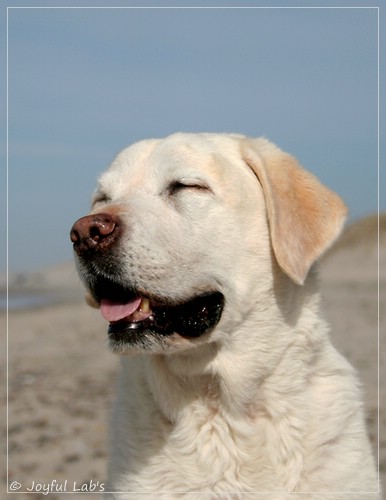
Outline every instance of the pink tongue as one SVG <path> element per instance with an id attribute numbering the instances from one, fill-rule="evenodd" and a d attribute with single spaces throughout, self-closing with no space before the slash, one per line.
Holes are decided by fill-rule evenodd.
<path id="1" fill-rule="evenodd" d="M 141 302 L 141 296 L 125 304 L 113 302 L 107 299 L 102 299 L 100 305 L 102 316 L 108 321 L 118 321 L 123 319 L 129 316 L 135 312 L 138 308 Z"/>

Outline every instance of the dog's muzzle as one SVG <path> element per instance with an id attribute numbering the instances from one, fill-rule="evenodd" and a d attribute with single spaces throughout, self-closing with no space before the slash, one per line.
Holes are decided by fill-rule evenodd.
<path id="1" fill-rule="evenodd" d="M 82 217 L 73 225 L 70 236 L 74 246 L 74 250 L 81 264 L 81 275 L 95 302 L 101 309 L 102 315 L 110 324 L 108 331 L 110 340 L 117 343 L 136 343 L 141 336 L 151 334 L 163 337 L 175 334 L 188 338 L 196 338 L 210 332 L 220 320 L 224 305 L 224 295 L 218 291 L 210 290 L 183 301 L 172 301 L 166 297 L 156 297 L 149 293 L 140 292 L 128 286 L 122 284 L 122 279 L 116 277 L 121 275 L 114 249 L 122 231 L 120 220 L 116 217 L 106 213 L 101 213 Z"/>

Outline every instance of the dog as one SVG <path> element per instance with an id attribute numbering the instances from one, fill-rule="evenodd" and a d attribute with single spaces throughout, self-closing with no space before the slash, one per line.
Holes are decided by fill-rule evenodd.
<path id="1" fill-rule="evenodd" d="M 365 426 L 360 387 L 354 369 L 331 345 L 328 328 L 320 313 L 316 262 L 340 234 L 346 215 L 345 204 L 292 157 L 264 138 L 254 139 L 235 134 L 200 134 L 176 133 L 164 139 L 144 140 L 123 150 L 101 176 L 93 199 L 91 212 L 74 223 L 71 233 L 77 268 L 88 292 L 88 303 L 99 308 L 108 325 L 108 338 L 112 351 L 120 354 L 122 364 L 111 424 L 111 455 L 109 463 L 109 499 L 247 499 L 282 500 L 288 499 L 337 500 L 379 498 L 376 468 Z"/>

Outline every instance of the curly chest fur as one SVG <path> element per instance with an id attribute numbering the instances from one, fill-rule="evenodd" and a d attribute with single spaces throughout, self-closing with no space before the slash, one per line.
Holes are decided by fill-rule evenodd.
<path id="1" fill-rule="evenodd" d="M 110 476 L 121 491 L 173 491 L 178 492 L 195 491 L 228 492 L 272 490 L 272 485 L 276 485 L 274 489 L 278 491 L 284 491 L 291 486 L 288 482 L 290 478 L 280 477 L 280 464 L 281 460 L 293 461 L 293 457 L 287 457 L 287 447 L 291 448 L 291 453 L 297 448 L 289 443 L 282 445 L 282 453 L 285 457 L 274 456 L 276 448 L 272 447 L 272 430 L 268 419 L 255 413 L 233 416 L 228 415 L 209 391 L 204 398 L 190 396 L 191 402 L 184 401 L 184 405 L 173 419 L 166 416 L 168 408 L 167 399 L 163 412 L 154 399 L 148 397 L 147 383 L 134 386 L 126 382 L 120 391 L 119 403 L 116 407 L 113 425 L 113 436 L 115 452 L 110 468 Z M 298 472 L 291 468 L 291 478 L 298 477 Z M 114 437 L 114 428 L 120 428 L 120 434 Z M 124 434 L 125 447 L 122 443 L 122 430 Z M 281 441 L 278 435 L 276 445 Z"/>

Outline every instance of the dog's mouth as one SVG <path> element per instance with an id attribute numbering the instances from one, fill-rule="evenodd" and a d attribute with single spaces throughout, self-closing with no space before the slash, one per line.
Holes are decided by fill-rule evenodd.
<path id="1" fill-rule="evenodd" d="M 99 305 L 103 317 L 110 323 L 108 333 L 110 340 L 122 343 L 129 343 L 143 333 L 164 336 L 178 334 L 183 337 L 192 338 L 197 338 L 209 332 L 216 326 L 220 319 L 224 305 L 224 297 L 221 292 L 213 291 L 203 293 L 183 302 L 172 302 L 167 299 L 154 298 L 132 290 L 106 279 L 100 279 L 90 291 Z"/>

